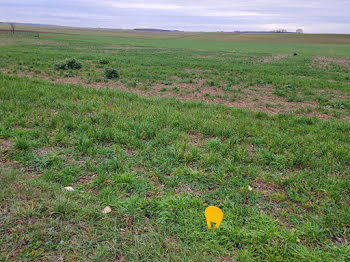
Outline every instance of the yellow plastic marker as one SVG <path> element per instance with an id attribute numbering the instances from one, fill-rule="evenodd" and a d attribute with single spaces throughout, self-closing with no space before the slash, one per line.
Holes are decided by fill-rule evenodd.
<path id="1" fill-rule="evenodd" d="M 205 215 L 207 223 L 209 229 L 211 229 L 211 222 L 217 223 L 216 224 L 215 228 L 216 227 L 217 229 L 220 225 L 223 218 L 223 213 L 221 209 L 215 206 L 210 206 L 205 209 Z"/>

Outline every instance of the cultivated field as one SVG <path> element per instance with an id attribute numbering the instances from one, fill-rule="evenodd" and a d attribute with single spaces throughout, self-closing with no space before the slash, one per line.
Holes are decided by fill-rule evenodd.
<path id="1" fill-rule="evenodd" d="M 41 31 L 40 38 L 0 36 L 0 261 L 268 261 L 349 261 L 350 201 L 350 37 L 346 35 L 243 34 L 147 32 L 53 28 L 29 28 Z M 224 219 L 219 229 L 208 231 L 203 211 L 209 204 L 223 209 Z M 101 212 L 107 205 L 113 210 L 106 215 Z M 65 186 L 72 186 L 74 191 L 64 190 Z"/>

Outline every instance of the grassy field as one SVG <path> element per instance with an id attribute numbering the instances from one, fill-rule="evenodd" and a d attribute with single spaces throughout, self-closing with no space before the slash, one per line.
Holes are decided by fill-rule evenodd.
<path id="1" fill-rule="evenodd" d="M 249 35 L 231 37 L 224 34 L 189 34 L 181 38 L 151 33 L 116 32 L 76 32 L 44 33 L 38 38 L 0 36 L 0 261 L 308 261 L 349 261 L 350 199 L 350 44 L 347 36 L 288 35 L 289 43 L 284 35 L 271 35 L 270 43 L 267 36 L 255 35 L 255 41 L 249 39 Z M 209 204 L 223 209 L 224 219 L 219 229 L 208 231 L 203 211 Z M 73 58 L 82 66 L 78 69 L 59 69 Z M 121 76 L 117 79 L 107 79 L 106 68 L 116 69 Z M 108 205 L 112 211 L 106 215 L 101 212 Z M 64 190 L 65 186 L 72 186 L 74 191 Z"/>

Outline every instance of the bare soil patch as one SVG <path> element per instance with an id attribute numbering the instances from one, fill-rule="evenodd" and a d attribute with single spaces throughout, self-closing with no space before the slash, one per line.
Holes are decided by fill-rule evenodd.
<path id="1" fill-rule="evenodd" d="M 271 56 L 258 57 L 254 57 L 250 56 L 245 58 L 244 61 L 248 63 L 257 64 L 263 64 L 275 62 L 280 60 L 283 59 L 287 58 L 291 56 L 290 54 L 275 54 Z"/>
<path id="2" fill-rule="evenodd" d="M 202 101 L 209 104 L 221 104 L 237 108 L 244 108 L 259 111 L 263 111 L 271 115 L 274 115 L 278 113 L 293 113 L 298 109 L 311 108 L 315 109 L 318 105 L 317 101 L 288 102 L 286 98 L 277 96 L 278 95 L 273 94 L 274 88 L 270 86 L 257 86 L 253 88 L 231 87 L 234 89 L 242 89 L 243 91 L 238 96 L 240 97 L 232 99 L 231 95 L 223 90 L 216 87 L 201 87 L 201 83 L 206 81 L 202 79 L 196 84 L 182 84 L 179 88 L 180 92 L 173 92 L 169 91 L 165 92 L 159 92 L 156 96 L 171 98 L 175 97 L 182 100 L 197 101 Z M 306 116 L 315 116 L 321 119 L 329 119 L 332 117 L 314 110 L 311 112 L 302 114 Z M 159 89 L 162 87 L 157 87 L 155 88 Z M 200 91 L 196 91 L 198 87 Z M 171 90 L 170 86 L 168 89 Z"/>
<path id="3" fill-rule="evenodd" d="M 5 153 L 7 152 L 12 148 L 13 144 L 10 140 L 4 139 L 0 141 L 0 153 Z"/>
<path id="4" fill-rule="evenodd" d="M 254 183 L 252 184 L 254 188 L 260 192 L 265 196 L 268 196 L 273 194 L 282 190 L 278 188 L 278 187 L 272 184 L 270 184 L 261 179 L 257 179 L 259 180 L 254 181 Z"/>
<path id="5" fill-rule="evenodd" d="M 184 194 L 182 193 L 193 195 L 193 196 L 201 193 L 199 192 L 194 191 L 191 187 L 182 183 L 180 183 L 176 189 L 176 194 Z"/>
<path id="6" fill-rule="evenodd" d="M 323 68 L 331 66 L 334 64 L 335 64 L 349 68 L 350 68 L 350 59 L 337 57 L 329 57 L 317 56 L 312 59 L 311 65 L 319 68 Z"/>
<path id="7" fill-rule="evenodd" d="M 66 78 L 62 78 L 56 79 L 56 82 L 61 83 L 71 83 L 76 84 L 81 83 L 83 82 L 81 78 L 77 77 L 68 77 Z"/>
<path id="8" fill-rule="evenodd" d="M 262 60 L 262 63 L 269 63 L 277 61 L 291 56 L 292 55 L 286 54 L 276 54 L 276 55 L 264 57 Z"/>

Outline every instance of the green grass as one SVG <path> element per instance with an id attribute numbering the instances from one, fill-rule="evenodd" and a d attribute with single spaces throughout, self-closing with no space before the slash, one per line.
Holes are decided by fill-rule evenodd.
<path id="1" fill-rule="evenodd" d="M 42 39 L 17 38 L 13 39 L 1 37 L 5 44 L 0 48 L 0 103 L 0 261 L 45 261 L 49 260 L 86 261 L 349 261 L 350 181 L 350 125 L 346 117 L 350 115 L 347 64 L 328 64 L 328 69 L 311 65 L 315 55 L 349 57 L 348 45 L 318 45 L 298 45 L 298 55 L 267 63 L 256 62 L 278 53 L 293 53 L 296 45 L 280 44 L 273 46 L 257 43 L 234 43 L 243 48 L 235 54 L 229 53 L 232 43 L 197 41 L 118 38 L 95 36 L 43 35 Z M 276 114 L 196 101 L 181 101 L 181 95 L 203 95 L 205 100 L 226 98 L 234 102 L 245 101 L 247 94 L 268 94 L 275 99 L 294 104 L 315 103 L 295 110 L 299 114 L 320 113 L 330 115 L 329 120 L 281 112 L 282 106 L 255 98 L 255 102 L 269 104 L 266 108 L 277 110 Z M 204 211 L 209 204 L 223 209 L 224 219 L 219 229 L 211 231 L 207 229 Z M 83 66 L 78 70 L 55 70 L 54 63 L 73 57 Z M 120 80 L 108 80 L 103 77 L 106 66 L 120 71 Z M 59 78 L 80 78 L 79 84 L 54 83 Z M 155 86 L 159 86 L 159 92 L 174 95 L 180 99 L 157 98 Z M 111 206 L 112 213 L 103 214 L 102 209 Z M 74 192 L 64 191 L 65 186 L 74 186 Z M 103 58 L 109 61 L 108 65 L 99 63 Z M 111 88 L 94 88 L 98 84 L 104 85 Z M 151 95 L 146 98 L 131 92 Z M 118 90 L 123 84 L 128 92 Z M 192 84 L 193 90 L 184 89 Z"/>
<path id="2" fill-rule="evenodd" d="M 316 47 L 312 44 L 242 43 L 219 42 L 176 40 L 139 39 L 115 37 L 76 35 L 51 35 L 43 34 L 40 39 L 1 37 L 6 43 L 0 47 L 0 68 L 4 73 L 29 75 L 55 81 L 70 81 L 83 84 L 106 86 L 113 88 L 124 85 L 124 89 L 140 94 L 185 98 L 191 94 L 199 100 L 208 101 L 219 101 L 225 105 L 242 100 L 232 96 L 232 92 L 240 90 L 245 93 L 253 87 L 256 93 L 269 96 L 266 104 L 272 104 L 277 101 L 300 103 L 291 108 L 284 109 L 277 107 L 280 112 L 300 112 L 311 104 L 313 109 L 308 115 L 324 115 L 323 118 L 332 118 L 335 114 L 343 118 L 350 119 L 349 80 L 349 53 L 348 45 L 335 45 L 323 44 Z M 82 64 L 82 69 L 74 70 L 57 68 L 68 59 L 75 59 Z M 108 80 L 103 72 L 107 67 L 116 70 L 120 73 L 120 81 Z M 315 55 L 330 56 L 334 61 L 323 61 Z M 207 87 L 213 89 L 214 93 L 202 92 L 199 87 Z M 278 59 L 278 55 L 287 54 L 292 55 L 296 50 L 299 56 L 289 56 Z M 339 99 L 343 101 L 341 106 L 331 106 L 330 111 L 327 106 L 338 103 Z M 233 54 L 231 45 L 240 45 L 235 47 L 236 53 Z M 100 60 L 107 60 L 109 64 L 101 64 Z M 270 93 L 266 93 L 266 88 L 272 89 Z M 262 108 L 253 104 L 253 108 Z M 227 45 L 223 50 L 220 45 Z M 250 101 L 252 105 L 257 98 Z M 244 100 L 248 96 L 242 94 Z M 299 110 L 294 110 L 296 106 Z"/>
<path id="3" fill-rule="evenodd" d="M 14 258 L 14 254 L 23 258 L 41 259 L 47 257 L 63 255 L 66 259 L 112 260 L 118 256 L 128 260 L 209 260 L 221 260 L 226 257 L 239 260 L 261 259 L 266 260 L 349 260 L 349 245 L 334 242 L 333 238 L 348 239 L 349 204 L 349 122 L 329 121 L 284 115 L 270 116 L 217 105 L 208 106 L 201 103 L 142 98 L 113 90 L 88 88 L 75 85 L 50 84 L 44 81 L 1 75 L 1 137 L 12 144 L 5 156 L 30 170 L 26 176 L 35 175 L 32 179 L 23 177 L 8 179 L 5 171 L 2 186 L 2 205 L 14 210 L 5 216 L 8 221 L 2 227 L 2 258 Z M 224 220 L 218 230 L 209 233 L 203 216 L 206 204 L 220 206 L 224 213 Z M 101 211 L 108 204 L 114 212 L 102 216 Z M 62 192 L 62 188 L 69 185 L 75 186 L 76 192 Z M 248 185 L 254 187 L 253 191 L 248 191 Z M 21 244 L 24 238 L 26 245 Z"/>
<path id="4" fill-rule="evenodd" d="M 206 40 L 180 39 L 159 39 L 155 38 L 149 39 L 133 37 L 126 37 L 120 36 L 116 37 L 95 35 L 70 35 L 42 34 L 41 39 L 51 39 L 76 42 L 81 42 L 92 45 L 96 45 L 96 43 L 103 43 L 113 45 L 135 46 L 142 47 L 167 48 L 184 49 L 208 51 L 227 51 L 231 52 L 234 50 L 239 53 L 249 53 L 253 52 L 260 53 L 283 53 L 292 54 L 295 52 L 302 55 L 308 54 L 313 55 L 334 56 L 349 57 L 350 53 L 348 48 L 349 44 L 349 40 L 344 44 L 339 44 L 297 43 L 292 43 L 266 42 L 255 41 L 251 42 L 245 42 L 243 37 L 242 41 L 232 42 L 226 42 L 220 41 L 220 37 L 216 40 L 204 39 Z"/>

